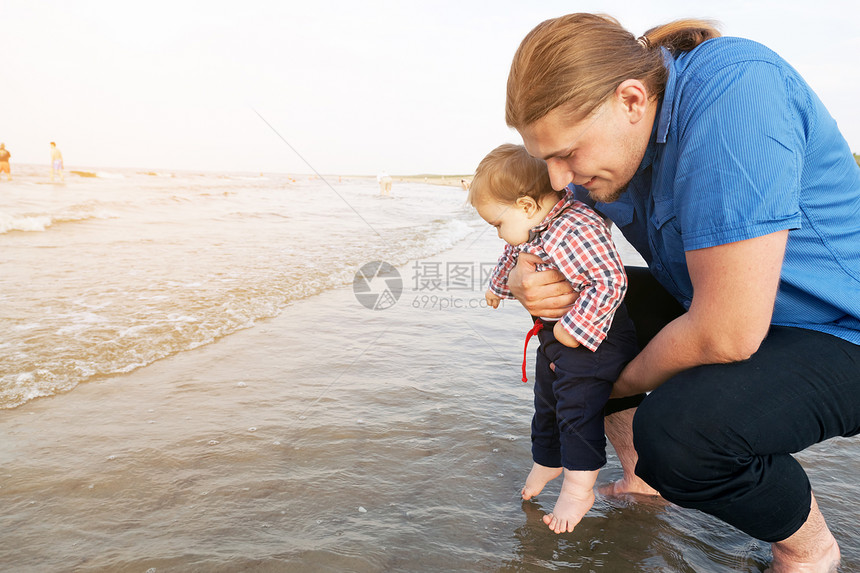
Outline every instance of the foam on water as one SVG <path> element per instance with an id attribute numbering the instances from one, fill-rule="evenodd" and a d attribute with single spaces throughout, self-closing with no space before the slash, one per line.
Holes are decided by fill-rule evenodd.
<path id="1" fill-rule="evenodd" d="M 21 216 L 15 217 L 4 213 L 0 213 L 0 233 L 4 233 L 12 231 L 43 231 L 53 223 L 53 219 L 50 215 Z"/>
<path id="2" fill-rule="evenodd" d="M 4 210 L 0 210 L 0 234 L 16 231 L 33 232 L 42 232 L 57 224 L 85 221 L 91 219 L 109 219 L 117 216 L 109 204 L 104 204 L 97 202 L 55 206 L 47 204 L 45 212 L 34 212 L 30 211 L 16 212 L 15 206 L 6 206 Z"/>
<path id="3" fill-rule="evenodd" d="M 0 248 L 9 253 L 0 282 L 0 308 L 9 309 L 10 327 L 0 333 L 0 408 L 15 407 L 37 397 L 65 392 L 94 377 L 130 371 L 176 353 L 194 349 L 279 314 L 286 305 L 351 282 L 357 269 L 371 260 L 384 260 L 396 266 L 448 249 L 481 225 L 474 212 L 463 207 L 463 193 L 460 189 L 418 184 L 398 184 L 392 197 L 381 198 L 374 179 L 351 179 L 335 184 L 317 179 L 304 180 L 282 175 L 163 174 L 152 172 L 111 172 L 96 170 L 68 178 L 66 187 L 30 185 L 25 174 L 0 200 Z"/>

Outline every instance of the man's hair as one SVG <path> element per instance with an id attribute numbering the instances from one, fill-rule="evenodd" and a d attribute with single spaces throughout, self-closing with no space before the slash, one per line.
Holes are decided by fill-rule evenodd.
<path id="1" fill-rule="evenodd" d="M 542 22 L 523 39 L 513 59 L 507 84 L 506 121 L 509 126 L 519 130 L 530 125 L 561 106 L 565 119 L 573 122 L 582 120 L 593 112 L 627 79 L 638 79 L 644 83 L 651 97 L 662 97 L 668 77 L 660 47 L 673 51 L 689 51 L 708 39 L 719 37 L 721 33 L 709 21 L 692 19 L 679 20 L 650 29 L 639 40 L 608 15 L 577 13 Z"/>
<path id="2" fill-rule="evenodd" d="M 540 204 L 542 198 L 550 194 L 556 194 L 551 185 L 549 175 L 545 161 L 530 156 L 522 145 L 504 144 L 491 151 L 480 163 L 477 168 L 469 189 L 467 201 L 475 207 L 480 202 L 491 199 L 508 204 L 513 203 L 520 197 L 529 196 Z"/>

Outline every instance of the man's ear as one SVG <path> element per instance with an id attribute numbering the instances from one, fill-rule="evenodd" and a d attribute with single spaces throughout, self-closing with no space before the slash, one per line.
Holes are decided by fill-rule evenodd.
<path id="1" fill-rule="evenodd" d="M 527 217 L 532 217 L 539 210 L 539 206 L 537 202 L 532 197 L 526 196 L 518 197 L 515 203 L 517 207 L 523 209 Z"/>
<path id="2" fill-rule="evenodd" d="M 615 93 L 616 99 L 622 106 L 631 123 L 637 123 L 646 116 L 650 96 L 644 83 L 636 79 L 627 79 L 617 86 Z"/>

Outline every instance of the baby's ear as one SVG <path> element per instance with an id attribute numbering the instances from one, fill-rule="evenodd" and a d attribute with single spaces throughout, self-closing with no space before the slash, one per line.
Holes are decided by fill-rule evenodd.
<path id="1" fill-rule="evenodd" d="M 524 210 L 527 216 L 531 217 L 537 211 L 539 207 L 536 201 L 531 197 L 527 196 L 523 196 L 516 199 L 516 205 Z"/>

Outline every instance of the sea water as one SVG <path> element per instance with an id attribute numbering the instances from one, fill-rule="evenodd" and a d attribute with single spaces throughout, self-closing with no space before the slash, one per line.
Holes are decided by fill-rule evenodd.
<path id="1" fill-rule="evenodd" d="M 476 219 L 463 206 L 463 192 L 452 187 L 408 185 L 393 197 L 380 197 L 374 179 L 335 178 L 327 183 L 318 178 L 277 175 L 236 175 L 123 170 L 68 173 L 63 184 L 46 184 L 44 173 L 16 170 L 16 179 L 0 188 L 0 307 L 6 328 L 0 329 L 0 408 L 15 407 L 37 397 L 68 391 L 93 377 L 127 372 L 169 355 L 194 348 L 278 314 L 283 307 L 331 288 L 350 283 L 358 266 L 377 259 L 398 265 L 448 249 L 477 227 Z"/>
<path id="2" fill-rule="evenodd" d="M 493 231 L 466 206 L 461 188 L 396 181 L 390 197 L 381 197 L 374 178 L 88 169 L 52 186 L 41 169 L 17 168 L 13 183 L 0 182 L 0 527 L 0 571 L 533 571 L 682 572 L 761 571 L 769 559 L 768 547 L 706 515 L 664 503 L 599 498 L 573 534 L 553 535 L 541 521 L 559 493 L 556 482 L 531 502 L 517 496 L 530 467 L 531 386 L 520 381 L 523 337 L 531 321 L 517 302 L 506 302 L 496 311 L 483 304 L 484 278 L 503 247 Z M 820 505 L 843 549 L 843 571 L 860 571 L 858 514 L 860 455 L 856 438 L 825 442 L 797 456 L 809 472 Z M 620 478 L 620 467 L 611 449 L 599 482 Z M 626 263 L 642 261 L 618 239 Z M 372 276 L 384 262 L 389 274 Z"/>

